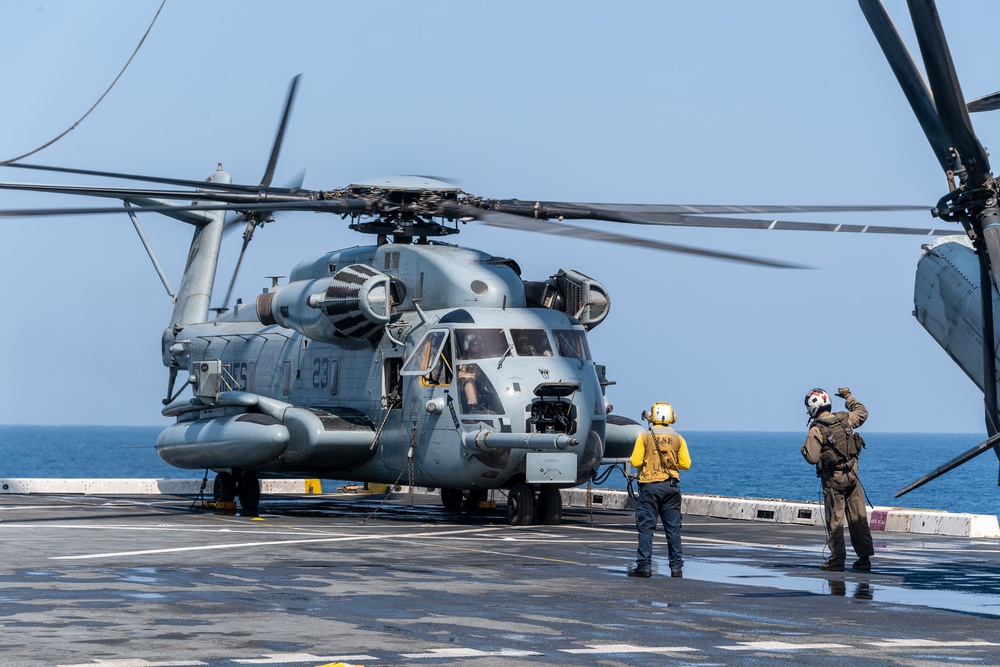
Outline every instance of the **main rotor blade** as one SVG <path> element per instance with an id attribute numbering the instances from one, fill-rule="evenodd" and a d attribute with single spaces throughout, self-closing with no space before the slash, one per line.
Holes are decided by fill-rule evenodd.
<path id="1" fill-rule="evenodd" d="M 126 180 L 160 183 L 185 187 L 198 188 L 210 187 L 220 190 L 230 190 L 240 192 L 258 192 L 262 189 L 260 185 L 247 185 L 231 183 L 212 182 L 164 177 L 155 177 L 135 174 L 50 166 L 22 163 L 13 163 L 3 166 L 14 168 L 52 172 L 89 175 Z M 282 192 L 284 188 L 265 188 L 268 192 L 275 190 Z"/>
<path id="2" fill-rule="evenodd" d="M 299 82 L 302 75 L 298 74 L 291 80 L 283 113 L 275 139 L 269 161 L 260 185 L 264 187 L 270 186 L 275 170 L 288 121 L 291 113 Z"/>
<path id="3" fill-rule="evenodd" d="M 894 496 L 897 498 L 923 485 L 965 463 L 985 452 L 995 448 L 1000 442 L 1000 432 L 956 457 L 897 492 Z"/>
<path id="4" fill-rule="evenodd" d="M 1000 92 L 996 92 L 977 98 L 967 103 L 966 107 L 969 112 L 982 112 L 1000 109 Z"/>
<path id="5" fill-rule="evenodd" d="M 591 203 L 565 202 L 538 202 L 541 206 L 554 205 L 593 207 L 630 212 L 665 213 L 676 213 L 700 215 L 782 213 L 864 212 L 928 211 L 928 207 L 923 205 L 804 205 L 800 206 L 790 205 L 698 205 Z M 505 202 L 519 200 L 500 200 Z"/>
<path id="6" fill-rule="evenodd" d="M 279 202 L 244 204 L 232 204 L 228 203 L 189 205 L 147 204 L 128 199 L 131 204 L 139 206 L 133 209 L 134 213 L 154 212 L 158 213 L 212 211 L 246 211 L 251 210 L 275 212 L 290 211 L 326 212 L 341 215 L 357 214 L 362 215 L 371 213 L 373 204 L 369 201 L 358 199 L 341 199 L 299 202 Z M 6 218 L 119 213 L 125 210 L 121 207 L 77 207 L 68 208 L 0 210 L 0 218 Z"/>
<path id="7" fill-rule="evenodd" d="M 445 211 L 457 218 L 466 217 L 478 220 L 488 225 L 496 227 L 578 238 L 671 252 L 694 255 L 734 262 L 777 268 L 812 268 L 802 265 L 782 262 L 768 259 L 709 250 L 647 239 L 643 239 L 597 230 L 560 224 L 497 211 L 490 211 L 467 205 L 447 205 Z"/>
<path id="8" fill-rule="evenodd" d="M 498 200 L 491 203 L 491 209 L 534 219 L 589 219 L 634 224 L 712 228 L 798 230 L 811 231 L 916 235 L 944 235 L 957 233 L 956 229 L 938 229 L 831 223 L 822 223 L 722 217 L 700 214 L 711 211 L 740 213 L 766 212 L 879 211 L 916 210 L 926 211 L 927 207 L 909 206 L 828 206 L 806 207 L 692 206 L 621 204 L 602 204 L 559 202 L 525 202 L 517 200 Z"/>
<path id="9" fill-rule="evenodd" d="M 958 166 L 949 148 L 953 143 L 943 125 L 926 82 L 918 70 L 914 61 L 880 0 L 859 0 L 861 8 L 922 129 L 935 155 L 944 171 L 953 171 Z"/>
<path id="10" fill-rule="evenodd" d="M 937 10 L 932 0 L 907 0 L 938 114 L 946 131 L 950 135 L 973 184 L 980 187 L 990 176 L 990 165 L 985 150 L 974 133 L 951 56 Z"/>
<path id="11" fill-rule="evenodd" d="M 93 186 L 79 186 L 21 183 L 0 183 L 0 189 L 37 192 L 43 192 L 120 199 L 173 199 L 207 201 L 216 201 L 236 204 L 244 202 L 249 203 L 260 203 L 266 201 L 285 202 L 309 202 L 314 193 L 302 190 L 268 193 L 256 192 L 224 192 L 214 191 L 214 184 L 201 183 L 201 186 L 212 189 L 189 191 L 159 190 L 122 188 L 109 188 Z"/>

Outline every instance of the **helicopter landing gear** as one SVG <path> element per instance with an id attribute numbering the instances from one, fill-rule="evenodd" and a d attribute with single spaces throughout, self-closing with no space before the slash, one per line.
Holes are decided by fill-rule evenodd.
<path id="1" fill-rule="evenodd" d="M 457 489 L 448 489 L 442 488 L 441 493 L 441 497 L 442 505 L 449 511 L 458 511 L 464 509 L 473 512 L 483 509 L 484 505 L 489 499 L 489 491 L 485 489 L 473 489 L 469 490 Z"/>
<path id="2" fill-rule="evenodd" d="M 260 499 L 261 491 L 260 483 L 256 472 L 250 471 L 243 471 L 239 478 L 239 482 L 237 486 L 237 490 L 240 506 L 244 514 L 249 514 L 256 515 L 258 511 Z"/>
<path id="3" fill-rule="evenodd" d="M 556 525 L 561 521 L 562 505 L 562 497 L 559 489 L 549 484 L 544 484 L 540 486 L 536 503 L 536 523 L 543 525 Z"/>
<path id="4" fill-rule="evenodd" d="M 441 488 L 441 501 L 446 510 L 451 511 L 457 511 L 461 509 L 463 504 L 463 491 L 460 489 L 451 489 Z"/>
<path id="5" fill-rule="evenodd" d="M 509 523 L 515 526 L 530 525 L 535 523 L 535 507 L 534 494 L 530 486 L 523 482 L 516 482 L 509 491 L 507 502 L 507 514 Z"/>
<path id="6" fill-rule="evenodd" d="M 548 484 L 537 485 L 533 487 L 523 482 L 516 482 L 508 492 L 507 509 L 508 520 L 511 525 L 555 525 L 560 522 L 562 513 L 562 497 L 558 488 Z"/>
<path id="7" fill-rule="evenodd" d="M 215 478 L 213 488 L 213 500 L 217 506 L 221 503 L 234 503 L 237 495 L 237 487 L 235 478 L 230 472 L 224 471 L 218 473 Z"/>
<path id="8" fill-rule="evenodd" d="M 238 497 L 240 506 L 244 514 L 256 514 L 259 506 L 261 492 L 259 479 L 256 473 L 252 471 L 236 471 L 232 473 L 228 471 L 219 472 L 215 478 L 213 488 L 213 498 L 216 508 L 225 508 L 225 504 L 235 504 Z"/>
<path id="9" fill-rule="evenodd" d="M 470 489 L 465 500 L 465 508 L 474 512 L 483 509 L 484 505 L 489 499 L 489 491 L 485 489 Z"/>

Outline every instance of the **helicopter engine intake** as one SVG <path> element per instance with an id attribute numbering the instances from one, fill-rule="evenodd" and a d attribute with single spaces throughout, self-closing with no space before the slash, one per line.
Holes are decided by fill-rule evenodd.
<path id="1" fill-rule="evenodd" d="M 352 341 L 367 341 L 375 345 L 381 337 L 383 328 L 390 320 L 393 303 L 393 286 L 391 277 L 365 265 L 353 264 L 338 271 L 330 278 L 295 281 L 261 294 L 256 303 L 259 322 L 266 325 L 277 324 L 294 330 L 314 340 L 330 343 L 343 344 Z"/>
<path id="2" fill-rule="evenodd" d="M 564 312 L 578 320 L 586 329 L 591 330 L 606 318 L 610 310 L 610 298 L 606 289 L 601 283 L 577 271 L 566 269 L 561 269 L 547 281 L 524 281 L 527 304 L 532 307 L 543 307 Z"/>

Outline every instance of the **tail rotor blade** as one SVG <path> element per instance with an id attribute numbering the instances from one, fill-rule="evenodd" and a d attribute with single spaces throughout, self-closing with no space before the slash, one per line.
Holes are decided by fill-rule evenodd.
<path id="1" fill-rule="evenodd" d="M 282 144 L 284 135 L 294 102 L 298 85 L 302 74 L 299 74 L 294 77 L 290 83 L 284 110 L 275 139 L 269 161 L 260 185 L 267 188 L 271 184 Z"/>
<path id="2" fill-rule="evenodd" d="M 231 298 L 235 283 L 243 261 L 247 248 L 252 237 L 253 222 L 248 220 L 248 229 L 244 236 L 242 247 L 224 298 L 222 304 L 222 310 L 228 309 L 229 300 Z"/>
<path id="3" fill-rule="evenodd" d="M 926 82 L 918 70 L 914 61 L 880 0 L 859 0 L 860 6 L 877 40 L 937 158 L 944 171 L 954 171 L 958 166 L 949 148 L 953 143 L 943 125 Z"/>
<path id="4" fill-rule="evenodd" d="M 1000 92 L 994 92 L 975 99 L 967 103 L 966 108 L 970 113 L 990 111 L 1000 109 Z"/>
<path id="5" fill-rule="evenodd" d="M 975 135 L 937 10 L 932 0 L 908 0 L 908 4 L 939 117 L 946 131 L 951 136 L 970 177 L 975 185 L 980 185 L 990 177 L 990 166 L 985 150 Z"/>
<path id="6" fill-rule="evenodd" d="M 1000 432 L 956 457 L 902 489 L 893 496 L 897 498 L 929 482 L 980 455 L 985 452 L 1000 446 Z"/>

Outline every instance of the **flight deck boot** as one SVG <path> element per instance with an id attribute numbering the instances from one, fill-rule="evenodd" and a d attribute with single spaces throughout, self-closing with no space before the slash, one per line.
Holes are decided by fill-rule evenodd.
<path id="1" fill-rule="evenodd" d="M 826 571 L 834 571 L 841 572 L 845 569 L 844 565 L 844 561 L 838 561 L 828 560 L 820 565 L 820 569 Z"/>

